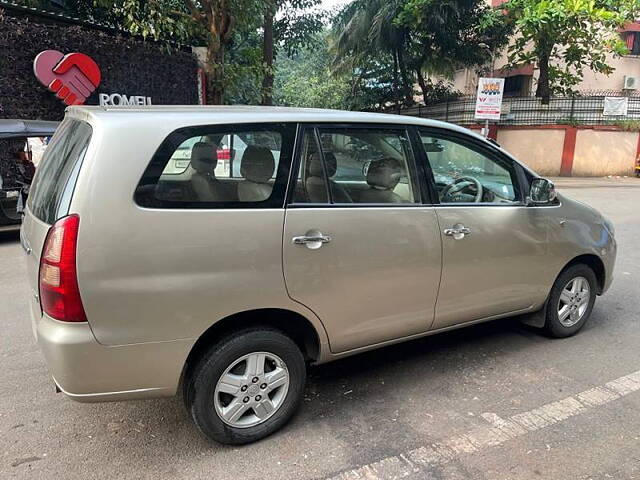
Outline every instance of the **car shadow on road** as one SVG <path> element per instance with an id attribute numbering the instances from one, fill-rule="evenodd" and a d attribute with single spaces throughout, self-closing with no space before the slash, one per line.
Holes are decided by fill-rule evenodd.
<path id="1" fill-rule="evenodd" d="M 282 431 L 275 434 L 282 441 L 295 443 L 297 439 L 313 438 L 320 426 L 340 435 L 341 426 L 359 410 L 362 416 L 363 396 L 369 394 L 378 396 L 380 408 L 384 408 L 384 395 L 390 392 L 398 392 L 415 385 L 416 380 L 429 384 L 431 375 L 440 378 L 439 395 L 443 395 L 442 386 L 448 384 L 454 390 L 457 376 L 462 371 L 476 371 L 487 362 L 495 361 L 496 352 L 513 352 L 537 342 L 538 335 L 521 327 L 516 319 L 505 319 L 407 342 L 365 353 L 327 364 L 309 367 L 309 378 L 300 412 Z M 182 398 L 177 398 L 79 406 L 84 410 L 81 421 L 100 426 L 93 435 L 92 441 L 101 441 L 111 452 L 111 456 L 121 456 L 124 462 L 135 450 L 135 458 L 156 458 L 159 452 L 166 451 L 169 456 L 178 455 L 183 459 L 198 455 L 221 455 L 226 458 L 225 451 L 236 448 L 223 446 L 207 440 L 196 429 L 182 403 Z M 270 439 L 243 448 L 251 451 L 269 449 Z"/>

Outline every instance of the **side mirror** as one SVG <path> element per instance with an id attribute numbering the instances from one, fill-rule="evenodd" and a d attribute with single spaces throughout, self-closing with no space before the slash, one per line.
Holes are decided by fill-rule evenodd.
<path id="1" fill-rule="evenodd" d="M 527 205 L 531 206 L 542 205 L 547 205 L 552 203 L 556 200 L 557 196 L 554 183 L 544 178 L 535 178 L 531 183 L 529 196 L 527 199 Z"/>

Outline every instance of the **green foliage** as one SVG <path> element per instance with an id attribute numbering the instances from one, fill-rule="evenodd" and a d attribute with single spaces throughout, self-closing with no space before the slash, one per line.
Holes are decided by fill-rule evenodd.
<path id="1" fill-rule="evenodd" d="M 355 77 L 369 77 L 377 70 L 385 77 L 391 72 L 389 95 L 381 104 L 396 103 L 412 104 L 414 100 L 414 84 L 419 84 L 425 104 L 435 100 L 441 92 L 434 97 L 433 84 L 429 77 L 443 77 L 452 76 L 456 69 L 490 63 L 492 53 L 507 43 L 511 28 L 500 11 L 487 6 L 485 0 L 353 0 L 338 15 L 334 24 L 334 38 L 335 68 L 342 72 L 350 72 Z M 378 86 L 387 85 L 387 78 L 378 78 Z M 371 84 L 373 79 L 369 78 L 365 83 Z"/>
<path id="2" fill-rule="evenodd" d="M 284 54 L 277 57 L 274 90 L 274 104 L 284 106 L 323 108 L 347 109 L 352 107 L 350 100 L 350 86 L 346 78 L 342 75 L 333 75 L 330 68 L 331 58 L 325 32 L 314 36 L 307 45 L 291 55 Z"/>
<path id="3" fill-rule="evenodd" d="M 324 27 L 325 13 L 314 9 L 321 3 L 321 0 L 280 0 L 277 4 L 277 17 L 274 23 L 274 30 L 275 44 L 276 48 L 282 48 L 287 54 L 292 55 L 300 49 L 305 47 L 315 42 L 315 35 L 322 31 Z"/>
<path id="4" fill-rule="evenodd" d="M 538 84 L 537 95 L 546 98 L 555 93 L 569 94 L 582 78 L 585 69 L 609 75 L 614 69 L 607 63 L 609 55 L 622 55 L 628 52 L 619 34 L 619 29 L 625 22 L 633 20 L 638 11 L 640 4 L 638 0 L 511 0 L 503 6 L 514 23 L 518 34 L 515 40 L 509 47 L 509 59 L 511 66 L 534 64 L 540 69 L 540 78 Z"/>
<path id="5" fill-rule="evenodd" d="M 618 119 L 620 120 L 615 120 L 608 122 L 608 124 L 619 127 L 622 131 L 631 131 L 633 132 L 640 131 L 640 120 L 632 119 Z"/>

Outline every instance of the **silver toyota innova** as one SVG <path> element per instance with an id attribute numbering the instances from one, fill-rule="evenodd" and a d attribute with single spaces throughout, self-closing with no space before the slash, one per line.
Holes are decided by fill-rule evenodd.
<path id="1" fill-rule="evenodd" d="M 323 363 L 373 348 L 502 317 L 521 316 L 553 337 L 574 335 L 588 320 L 596 297 L 606 291 L 612 279 L 616 250 L 613 225 L 594 209 L 555 193 L 553 185 L 480 136 L 450 124 L 404 116 L 304 109 L 249 107 L 69 107 L 39 167 L 27 205 L 21 236 L 30 278 L 33 329 L 58 389 L 76 401 L 86 402 L 170 396 L 180 391 L 195 423 L 205 435 L 222 443 L 239 444 L 254 441 L 276 431 L 292 416 L 303 394 L 306 363 Z"/>

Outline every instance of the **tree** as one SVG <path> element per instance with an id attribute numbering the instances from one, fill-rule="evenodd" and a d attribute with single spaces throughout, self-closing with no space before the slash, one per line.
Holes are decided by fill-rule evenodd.
<path id="1" fill-rule="evenodd" d="M 501 48 L 507 44 L 512 28 L 500 10 L 489 8 L 483 0 L 408 0 L 404 4 L 395 22 L 407 29 L 410 40 L 408 46 L 410 67 L 415 73 L 418 84 L 420 86 L 425 104 L 435 95 L 438 83 L 430 80 L 432 76 L 451 76 L 457 68 L 484 65 Z"/>
<path id="2" fill-rule="evenodd" d="M 336 66 L 342 70 L 351 69 L 357 77 L 378 70 L 384 75 L 383 65 L 388 64 L 393 77 L 391 83 L 392 100 L 398 107 L 400 103 L 411 104 L 414 100 L 414 85 L 417 81 L 426 104 L 432 98 L 441 97 L 443 87 L 429 77 L 451 76 L 457 68 L 485 64 L 491 53 L 507 43 L 510 28 L 500 11 L 487 6 L 485 0 L 354 0 L 343 9 L 334 24 Z M 437 84 L 438 95 L 433 94 Z"/>
<path id="3" fill-rule="evenodd" d="M 413 82 L 408 75 L 405 59 L 405 53 L 408 39 L 406 28 L 394 22 L 406 0 L 355 0 L 344 7 L 334 20 L 333 30 L 334 42 L 334 66 L 338 72 L 352 72 L 356 78 L 354 85 L 363 84 L 361 80 L 371 72 L 390 60 L 392 77 L 391 94 L 397 107 L 400 103 L 413 104 Z"/>
<path id="4" fill-rule="evenodd" d="M 570 93 L 575 85 L 580 82 L 585 68 L 608 75 L 615 70 L 607 63 L 609 55 L 623 55 L 628 51 L 619 34 L 619 29 L 628 21 L 632 21 L 638 11 L 638 0 L 511 0 L 503 6 L 513 20 L 518 34 L 514 42 L 509 47 L 509 66 L 532 64 L 538 66 L 539 72 L 536 95 L 547 102 L 553 93 Z"/>
<path id="5" fill-rule="evenodd" d="M 311 42 L 314 35 L 323 29 L 323 15 L 310 9 L 319 4 L 321 0 L 264 0 L 263 5 L 263 61 L 264 73 L 262 83 L 262 105 L 272 105 L 274 74 L 274 60 L 278 52 L 278 48 L 283 48 L 287 54 L 291 55 Z"/>
<path id="6" fill-rule="evenodd" d="M 260 0 L 115 0 L 115 7 L 124 19 L 125 24 L 130 31 L 158 39 L 182 41 L 197 38 L 203 38 L 206 45 L 206 57 L 204 68 L 207 79 L 207 99 L 210 104 L 222 104 L 228 81 L 225 71 L 227 65 L 226 54 L 237 31 L 246 31 L 257 28 L 256 12 L 261 4 Z"/>
<path id="7" fill-rule="evenodd" d="M 313 36 L 306 46 L 300 48 L 290 54 L 285 51 L 277 57 L 276 62 L 274 86 L 274 103 L 278 105 L 300 107 L 345 109 L 353 108 L 349 79 L 344 75 L 336 75 L 331 70 L 331 57 L 325 31 Z"/>

